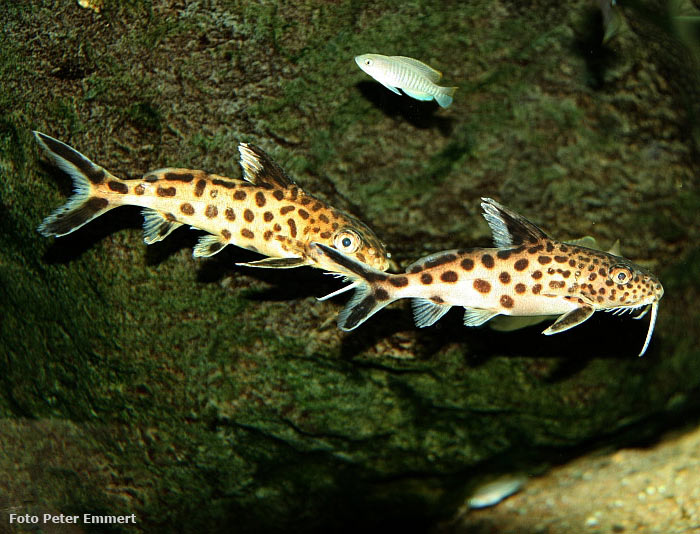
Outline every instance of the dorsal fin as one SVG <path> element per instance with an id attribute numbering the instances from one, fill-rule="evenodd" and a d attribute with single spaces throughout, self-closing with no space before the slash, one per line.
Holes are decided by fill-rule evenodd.
<path id="1" fill-rule="evenodd" d="M 271 187 L 287 188 L 294 184 L 293 180 L 287 176 L 280 166 L 275 163 L 263 150 L 256 146 L 248 143 L 239 143 L 240 164 L 243 170 L 243 179 L 258 186 L 273 188 Z"/>
<path id="2" fill-rule="evenodd" d="M 492 199 L 483 197 L 481 205 L 484 212 L 483 214 L 492 231 L 493 239 L 496 247 L 501 248 L 531 244 L 535 244 L 544 239 L 548 239 L 547 235 L 535 225 L 520 215 L 514 212 Z"/>

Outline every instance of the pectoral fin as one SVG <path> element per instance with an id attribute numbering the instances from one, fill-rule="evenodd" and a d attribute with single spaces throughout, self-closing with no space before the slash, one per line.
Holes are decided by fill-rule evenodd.
<path id="1" fill-rule="evenodd" d="M 574 327 L 586 321 L 595 311 L 591 306 L 582 306 L 562 315 L 549 327 L 542 332 L 544 335 L 550 335 L 562 332 Z"/>
<path id="2" fill-rule="evenodd" d="M 235 265 L 242 266 L 265 268 L 294 268 L 309 264 L 306 260 L 300 257 L 278 258 L 271 257 L 260 260 L 244 263 L 238 263 Z"/>
<path id="3" fill-rule="evenodd" d="M 391 91 L 399 95 L 401 95 L 401 93 L 396 87 L 380 82 L 385 87 Z"/>
<path id="4" fill-rule="evenodd" d="M 181 226 L 182 223 L 178 222 L 173 218 L 159 211 L 149 208 L 144 208 L 142 212 L 144 219 L 144 242 L 149 245 L 162 240 L 169 235 L 172 231 Z"/>
<path id="5" fill-rule="evenodd" d="M 428 299 L 414 298 L 412 302 L 415 325 L 421 328 L 431 326 L 441 318 L 452 307 L 449 305 L 437 304 Z"/>

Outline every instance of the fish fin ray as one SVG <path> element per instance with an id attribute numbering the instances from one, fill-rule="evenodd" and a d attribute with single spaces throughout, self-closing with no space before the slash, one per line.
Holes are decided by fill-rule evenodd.
<path id="1" fill-rule="evenodd" d="M 496 247 L 500 248 L 504 248 L 526 244 L 534 244 L 543 240 L 549 239 L 546 233 L 522 216 L 516 213 L 490 198 L 482 197 L 482 201 L 481 206 L 483 210 L 483 215 L 492 230 L 493 239 Z"/>
<path id="2" fill-rule="evenodd" d="M 419 71 L 424 76 L 432 82 L 437 83 L 442 77 L 442 73 L 439 71 L 420 61 L 413 58 L 402 56 L 390 56 L 390 58 L 407 65 Z"/>
<path id="3" fill-rule="evenodd" d="M 238 148 L 240 156 L 240 162 L 243 172 L 243 179 L 255 185 L 272 188 L 277 187 L 284 189 L 288 188 L 294 185 L 294 181 L 286 174 L 280 166 L 271 159 L 269 155 L 260 148 L 254 145 L 247 143 L 240 143 Z"/>
<path id="4" fill-rule="evenodd" d="M 455 87 L 439 87 L 439 90 L 435 96 L 436 101 L 440 107 L 445 108 L 449 107 L 452 103 L 454 94 L 458 87 L 454 86 Z"/>
<path id="5" fill-rule="evenodd" d="M 82 154 L 68 145 L 41 132 L 34 131 L 35 138 L 53 164 L 71 177 L 73 184 L 73 194 L 64 205 L 56 209 L 52 214 L 45 218 L 38 228 L 39 232 L 46 237 L 66 235 L 78 229 L 92 220 L 110 210 L 121 205 L 102 196 L 95 189 L 92 183 L 101 183 L 106 180 L 121 181 L 102 167 L 94 163 Z"/>
<path id="6" fill-rule="evenodd" d="M 143 226 L 144 234 L 144 242 L 149 245 L 162 240 L 168 236 L 173 231 L 182 225 L 180 222 L 168 219 L 164 213 L 151 208 L 145 208 L 141 211 L 144 218 Z"/>
<path id="7" fill-rule="evenodd" d="M 431 326 L 446 314 L 452 306 L 443 304 L 437 304 L 428 299 L 418 298 L 413 298 L 412 303 L 414 321 L 417 327 L 421 328 Z"/>
<path id="8" fill-rule="evenodd" d="M 562 332 L 579 325 L 591 317 L 596 310 L 590 306 L 582 306 L 561 315 L 555 322 L 542 332 L 545 335 L 552 335 Z"/>
<path id="9" fill-rule="evenodd" d="M 398 95 L 401 95 L 401 92 L 395 87 L 382 82 L 380 82 L 384 87 L 388 89 L 394 93 Z"/>
<path id="10" fill-rule="evenodd" d="M 261 268 L 294 268 L 310 264 L 308 261 L 301 257 L 286 257 L 284 258 L 270 257 L 255 261 L 242 263 L 236 263 L 236 265 L 241 266 Z"/>
<path id="11" fill-rule="evenodd" d="M 349 331 L 355 329 L 370 317 L 395 300 L 390 291 L 387 296 L 387 289 L 378 286 L 377 282 L 386 279 L 389 275 L 365 265 L 349 257 L 333 248 L 318 242 L 312 242 L 309 249 L 311 257 L 318 267 L 343 275 L 352 282 L 355 292 L 346 306 L 339 314 L 337 320 L 340 330 Z"/>
<path id="12" fill-rule="evenodd" d="M 222 241 L 221 237 L 213 234 L 206 234 L 200 238 L 193 250 L 193 257 L 210 257 L 221 251 L 228 243 Z"/>
<path id="13" fill-rule="evenodd" d="M 414 99 L 422 101 L 429 101 L 434 99 L 433 95 L 425 92 L 403 88 L 404 93 Z"/>
<path id="14" fill-rule="evenodd" d="M 465 311 L 464 316 L 464 325 L 467 326 L 474 327 L 479 326 L 485 323 L 498 314 L 499 313 L 490 310 L 467 307 L 464 307 Z"/>

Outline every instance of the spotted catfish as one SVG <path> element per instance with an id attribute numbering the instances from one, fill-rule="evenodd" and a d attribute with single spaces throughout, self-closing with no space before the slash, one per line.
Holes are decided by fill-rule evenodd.
<path id="1" fill-rule="evenodd" d="M 318 261 L 334 272 L 345 276 L 354 283 L 324 298 L 355 288 L 356 292 L 346 308 L 340 313 L 338 321 L 341 330 L 352 330 L 388 304 L 401 298 L 412 298 L 415 322 L 420 327 L 430 326 L 440 319 L 453 305 L 465 307 L 464 322 L 465 326 L 478 326 L 499 315 L 514 316 L 536 316 L 553 315 L 559 318 L 542 333 L 549 335 L 565 331 L 584 322 L 596 311 L 620 313 L 641 310 L 637 318 L 652 310 L 648 331 L 640 356 L 646 351 L 652 334 L 663 289 L 657 278 L 646 270 L 619 256 L 578 245 L 555 241 L 532 223 L 492 199 L 483 198 L 482 206 L 486 220 L 491 228 L 496 247 L 445 251 L 424 258 L 410 266 L 404 274 L 387 274 L 367 267 L 323 244 L 311 244 L 312 253 L 322 258 Z"/>
<path id="2" fill-rule="evenodd" d="M 276 268 L 289 268 L 314 264 L 309 258 L 309 243 L 315 241 L 334 247 L 358 261 L 381 271 L 389 267 L 388 254 L 383 244 L 369 228 L 357 219 L 305 193 L 260 148 L 244 143 L 239 145 L 240 161 L 243 171 L 243 180 L 227 178 L 199 170 L 168 168 L 148 172 L 142 179 L 128 180 L 119 179 L 69 146 L 43 133 L 34 132 L 38 142 L 52 161 L 73 178 L 75 194 L 40 225 L 39 232 L 46 236 L 62 236 L 72 232 L 113 208 L 124 205 L 143 206 L 145 244 L 159 242 L 183 224 L 208 232 L 194 248 L 194 257 L 209 257 L 231 244 L 263 254 L 268 258 L 240 265 Z"/>

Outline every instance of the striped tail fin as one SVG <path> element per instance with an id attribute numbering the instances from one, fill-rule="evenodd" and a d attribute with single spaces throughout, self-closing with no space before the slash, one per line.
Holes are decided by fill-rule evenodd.
<path id="1" fill-rule="evenodd" d="M 310 246 L 310 255 L 318 266 L 335 274 L 343 275 L 353 283 L 340 290 L 318 300 L 324 300 L 348 290 L 355 288 L 355 292 L 347 305 L 340 313 L 338 317 L 338 325 L 341 330 L 348 331 L 355 329 L 373 315 L 396 299 L 382 282 L 386 281 L 391 275 L 379 271 L 359 262 L 324 244 L 313 242 Z"/>
<path id="2" fill-rule="evenodd" d="M 41 234 L 47 237 L 54 236 L 61 236 L 71 233 L 107 211 L 118 206 L 97 192 L 97 186 L 108 180 L 119 180 L 106 170 L 92 162 L 80 153 L 64 143 L 42 133 L 33 131 L 37 141 L 51 161 L 62 170 L 71 176 L 73 181 L 74 193 L 65 204 L 56 210 L 42 222 L 38 229 Z"/>

